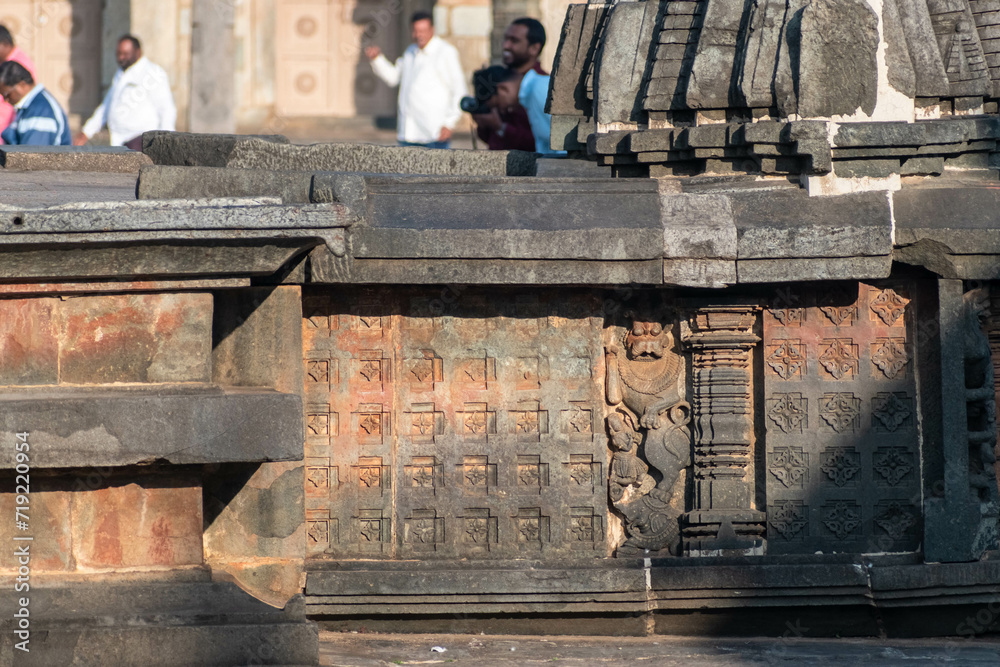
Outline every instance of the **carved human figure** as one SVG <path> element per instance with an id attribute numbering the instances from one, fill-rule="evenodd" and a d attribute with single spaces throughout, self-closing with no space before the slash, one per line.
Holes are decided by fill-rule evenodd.
<path id="1" fill-rule="evenodd" d="M 966 319 L 964 349 L 969 448 L 970 482 L 983 502 L 995 502 L 998 498 L 997 478 L 995 466 L 997 460 L 996 449 L 996 412 L 994 374 L 989 341 L 982 328 L 983 322 L 989 315 L 989 294 L 987 289 L 974 289 L 964 295 Z"/>
<path id="2" fill-rule="evenodd" d="M 621 349 L 615 343 L 606 348 L 607 378 L 607 401 L 620 410 L 607 418 L 609 435 L 616 452 L 613 460 L 609 487 L 613 504 L 625 516 L 628 538 L 618 551 L 647 550 L 651 551 L 670 550 L 676 554 L 679 547 L 678 511 L 670 505 L 681 471 L 691 464 L 690 435 L 686 426 L 690 419 L 690 405 L 679 395 L 678 382 L 683 359 L 673 351 L 674 338 L 670 330 L 654 318 L 637 318 L 623 337 Z M 659 482 L 647 473 L 650 467 L 660 474 Z"/>
<path id="3" fill-rule="evenodd" d="M 645 495 L 657 485 L 655 479 L 648 474 L 649 468 L 647 464 L 637 457 L 636 450 L 641 441 L 641 437 L 626 421 L 627 416 L 617 412 L 608 417 L 607 421 L 613 448 L 617 450 L 613 455 L 611 466 L 609 492 L 613 502 L 621 501 L 628 487 L 636 487 L 638 495 Z"/>

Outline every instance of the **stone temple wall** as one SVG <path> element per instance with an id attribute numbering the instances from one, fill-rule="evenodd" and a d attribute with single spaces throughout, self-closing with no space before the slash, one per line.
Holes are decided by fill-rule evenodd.
<path id="1" fill-rule="evenodd" d="M 752 117 L 732 100 L 724 112 L 657 117 L 635 100 L 649 80 L 621 74 L 661 62 L 636 39 L 669 18 L 703 17 L 686 86 L 704 96 L 730 94 L 699 74 L 723 50 L 737 60 L 756 48 L 764 62 L 780 62 L 782 50 L 735 19 L 771 29 L 769 4 L 710 1 L 571 6 L 551 92 L 554 136 L 573 140 L 570 156 L 343 144 L 293 145 L 284 137 L 146 132 L 142 150 L 2 147 L 0 159 L 0 507 L 11 513 L 30 500 L 30 521 L 0 530 L 3 539 L 32 536 L 31 621 L 38 665 L 107 662 L 100 647 L 124 647 L 116 664 L 317 664 L 317 628 L 540 633 L 778 635 L 805 626 L 813 636 L 981 635 L 998 631 L 1000 528 L 996 422 L 1000 261 L 997 116 L 986 112 L 884 121 L 870 115 Z M 851 34 L 881 45 L 893 15 L 872 13 L 877 2 L 815 0 L 799 8 L 800 51 L 819 50 L 804 72 L 843 52 Z M 955 87 L 967 97 L 984 84 L 966 28 L 988 24 L 987 4 L 926 2 L 945 46 L 959 44 Z M 20 600 L 0 596 L 0 655 L 13 649 Z M 30 492 L 20 482 L 18 439 L 30 441 Z M 15 585 L 23 564 L 0 559 L 0 584 Z M 770 86 L 742 78 L 740 94 L 766 94 Z M 811 73 L 837 89 L 843 74 L 819 68 Z M 826 16 L 837 31 L 804 27 Z"/>

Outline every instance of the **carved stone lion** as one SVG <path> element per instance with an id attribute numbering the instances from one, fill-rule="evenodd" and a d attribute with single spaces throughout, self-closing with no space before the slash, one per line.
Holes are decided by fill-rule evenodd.
<path id="1" fill-rule="evenodd" d="M 683 361 L 674 351 L 674 338 L 668 327 L 652 318 L 635 318 L 631 327 L 622 338 L 622 347 L 612 344 L 606 348 L 607 378 L 607 401 L 618 409 L 606 419 L 612 447 L 616 450 L 611 464 L 609 492 L 613 505 L 624 515 L 627 538 L 618 553 L 668 550 L 675 555 L 679 549 L 678 511 L 671 506 L 671 499 L 682 470 L 691 464 L 690 434 L 686 426 L 690 420 L 690 406 L 679 394 L 678 383 Z M 648 473 L 650 467 L 659 473 L 659 481 Z"/>

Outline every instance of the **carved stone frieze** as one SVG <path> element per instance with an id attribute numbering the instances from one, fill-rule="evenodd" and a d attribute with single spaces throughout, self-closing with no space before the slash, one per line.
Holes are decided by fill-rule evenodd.
<path id="1" fill-rule="evenodd" d="M 622 335 L 606 347 L 607 401 L 615 410 L 606 419 L 613 451 L 609 490 L 613 505 L 625 518 L 626 541 L 617 549 L 619 553 L 642 551 L 680 553 L 680 540 L 678 518 L 682 513 L 670 504 L 677 492 L 683 497 L 683 485 L 677 485 L 682 473 L 691 464 L 690 405 L 684 398 L 680 384 L 684 360 L 676 351 L 673 330 L 676 324 L 671 318 L 649 313 L 634 316 Z M 651 467 L 660 475 L 659 483 L 648 473 Z M 641 447 L 643 458 L 637 455 Z"/>
<path id="2" fill-rule="evenodd" d="M 601 300 L 592 289 L 558 293 L 468 289 L 460 288 L 362 289 L 343 295 L 321 288 L 306 289 L 302 326 L 304 354 L 307 550 L 311 558 L 554 558 L 594 558 L 609 554 L 607 440 L 598 433 L 605 404 Z"/>
<path id="3" fill-rule="evenodd" d="M 987 538 L 995 547 L 997 543 L 997 518 L 999 504 L 996 468 L 997 456 L 996 452 L 997 436 L 996 402 L 994 368 L 990 343 L 982 325 L 990 318 L 990 295 L 988 289 L 978 288 L 965 293 L 964 297 L 966 322 L 965 327 L 964 356 L 967 422 L 968 426 L 970 483 L 983 507 L 984 515 L 992 515 L 992 535 Z"/>
<path id="4" fill-rule="evenodd" d="M 764 513 L 754 509 L 755 499 L 752 353 L 760 341 L 755 332 L 758 320 L 758 308 L 749 305 L 694 304 L 681 326 L 684 345 L 691 354 L 692 419 L 694 426 L 694 507 L 684 518 L 685 554 L 690 555 L 747 555 L 765 553 Z M 790 432 L 803 429 L 807 419 L 806 400 L 799 393 L 776 394 L 763 406 L 772 425 Z M 770 350 L 770 367 L 777 376 L 794 377 L 804 362 L 799 345 L 790 344 L 782 349 Z M 795 452 L 788 451 L 783 473 L 789 485 L 801 482 L 799 461 Z M 793 318 L 785 317 L 790 327 L 802 326 L 802 312 Z"/>
<path id="5" fill-rule="evenodd" d="M 794 304 L 804 309 L 801 325 L 785 326 L 779 318 L 764 316 L 764 392 L 766 408 L 766 494 L 768 498 L 768 551 L 774 553 L 858 552 L 909 551 L 917 549 L 921 538 L 916 527 L 922 519 L 918 505 L 903 501 L 907 520 L 896 509 L 887 515 L 889 503 L 921 496 L 914 373 L 910 371 L 916 316 L 913 286 L 905 283 L 879 284 L 848 283 L 803 289 Z M 805 361 L 792 373 L 777 372 L 772 363 L 788 358 L 791 350 Z M 772 301 L 782 310 L 792 301 L 788 292 L 776 290 Z"/>

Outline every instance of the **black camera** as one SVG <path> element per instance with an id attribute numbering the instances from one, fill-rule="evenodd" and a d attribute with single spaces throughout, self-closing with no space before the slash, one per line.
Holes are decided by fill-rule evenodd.
<path id="1" fill-rule="evenodd" d="M 490 108 L 487 104 L 488 100 L 497 93 L 497 86 L 507 72 L 507 67 L 500 65 L 494 65 L 473 72 L 472 80 L 474 96 L 465 96 L 460 101 L 460 107 L 462 111 L 477 115 L 490 113 Z"/>

